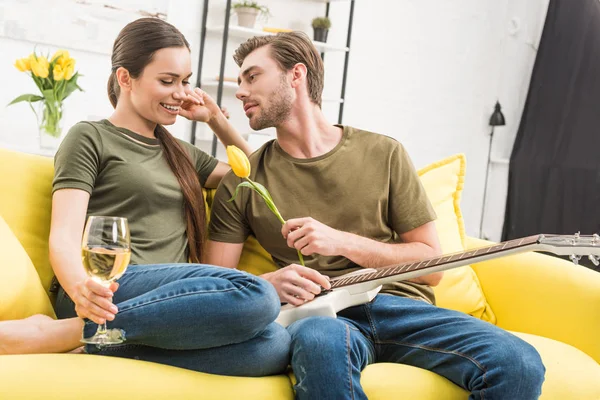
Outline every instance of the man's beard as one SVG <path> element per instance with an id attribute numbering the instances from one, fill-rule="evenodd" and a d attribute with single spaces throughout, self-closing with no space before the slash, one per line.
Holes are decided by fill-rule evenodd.
<path id="1" fill-rule="evenodd" d="M 288 119 L 292 108 L 292 97 L 286 86 L 287 80 L 284 74 L 282 78 L 280 87 L 274 91 L 272 93 L 269 97 L 271 99 L 269 108 L 260 109 L 262 110 L 255 120 L 250 119 L 250 127 L 255 130 L 260 130 L 271 127 L 276 127 Z"/>

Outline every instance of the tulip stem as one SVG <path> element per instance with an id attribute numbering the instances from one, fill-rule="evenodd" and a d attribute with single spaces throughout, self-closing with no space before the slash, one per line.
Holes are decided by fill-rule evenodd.
<path id="1" fill-rule="evenodd" d="M 250 179 L 249 177 L 244 178 L 249 182 L 257 193 L 263 198 L 267 205 L 277 217 L 283 226 L 286 222 L 281 215 L 279 211 L 272 200 L 268 192 L 263 193 L 257 184 Z M 298 257 L 301 265 L 305 267 L 303 256 L 299 250 L 297 250 Z"/>

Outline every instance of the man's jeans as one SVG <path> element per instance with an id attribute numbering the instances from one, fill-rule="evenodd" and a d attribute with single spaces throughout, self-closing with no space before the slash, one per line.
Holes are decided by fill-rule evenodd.
<path id="1" fill-rule="evenodd" d="M 422 301 L 384 294 L 380 294 L 370 303 L 350 308 L 338 313 L 338 318 L 312 317 L 297 321 L 288 327 L 292 337 L 292 367 L 298 382 L 295 386 L 297 399 L 317 399 L 322 400 L 363 399 L 367 398 L 360 384 L 360 373 L 369 363 L 386 362 L 407 364 L 435 372 L 471 392 L 470 399 L 496 399 L 525 400 L 539 398 L 545 370 L 539 355 L 533 347 L 515 336 L 493 325 L 462 313 L 436 307 Z M 403 376 L 396 376 L 397 381 L 402 382 Z"/>
<path id="2" fill-rule="evenodd" d="M 279 299 L 272 285 L 264 280 L 236 270 L 196 264 L 161 264 L 157 265 L 131 265 L 118 281 L 120 285 L 113 299 L 119 310 L 114 320 L 108 322 L 108 328 L 123 329 L 126 340 L 124 344 L 104 347 L 99 349 L 94 345 L 88 345 L 86 349 L 89 353 L 122 357 L 156 362 L 214 374 L 242 376 L 260 376 L 284 373 L 289 361 L 290 336 L 286 330 L 274 322 L 280 310 Z M 56 310 L 59 318 L 76 317 L 73 302 L 61 288 L 57 296 Z M 95 332 L 98 326 L 91 321 L 86 320 L 83 337 L 91 337 Z"/>

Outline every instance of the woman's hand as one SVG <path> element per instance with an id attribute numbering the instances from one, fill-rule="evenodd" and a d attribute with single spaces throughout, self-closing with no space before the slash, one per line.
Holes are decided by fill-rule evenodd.
<path id="1" fill-rule="evenodd" d="M 118 288 L 118 283 L 113 282 L 108 288 L 89 278 L 88 278 L 75 285 L 70 295 L 75 305 L 75 310 L 80 318 L 87 318 L 98 324 L 102 324 L 107 321 L 112 321 L 119 309 L 112 303 L 113 294 Z"/>
<path id="2" fill-rule="evenodd" d="M 214 100 L 207 94 L 199 88 L 187 90 L 186 89 L 187 97 L 180 108 L 179 115 L 180 115 L 190 120 L 207 123 L 215 119 L 216 116 L 222 113 L 228 118 L 228 114 L 226 109 L 221 110 Z"/>

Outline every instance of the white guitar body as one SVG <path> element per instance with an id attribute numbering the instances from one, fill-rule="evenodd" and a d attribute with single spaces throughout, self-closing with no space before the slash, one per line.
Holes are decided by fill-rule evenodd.
<path id="1" fill-rule="evenodd" d="M 298 320 L 311 316 L 323 316 L 336 318 L 338 312 L 344 309 L 354 306 L 367 303 L 374 299 L 381 289 L 382 286 L 371 282 L 367 282 L 333 290 L 301 306 L 295 306 L 288 304 L 281 307 L 281 310 L 276 322 L 285 327 Z M 374 269 L 364 269 L 336 278 L 331 279 L 332 283 L 339 279 L 357 275 L 361 275 L 375 271 Z"/>
<path id="2" fill-rule="evenodd" d="M 571 236 L 565 235 L 536 235 L 492 245 L 476 249 L 471 249 L 461 253 L 448 254 L 416 262 L 390 266 L 377 269 L 365 269 L 331 279 L 332 290 L 317 297 L 313 300 L 299 306 L 287 304 L 282 307 L 276 322 L 285 327 L 300 319 L 312 316 L 324 316 L 336 318 L 338 312 L 344 309 L 372 301 L 379 292 L 383 284 L 417 277 L 430 273 L 458 267 L 472 263 L 529 251 L 541 251 L 568 256 L 577 265 L 582 255 L 588 255 L 589 259 L 596 265 L 600 265 L 600 236 L 596 234 L 585 236 L 577 234 Z"/>

